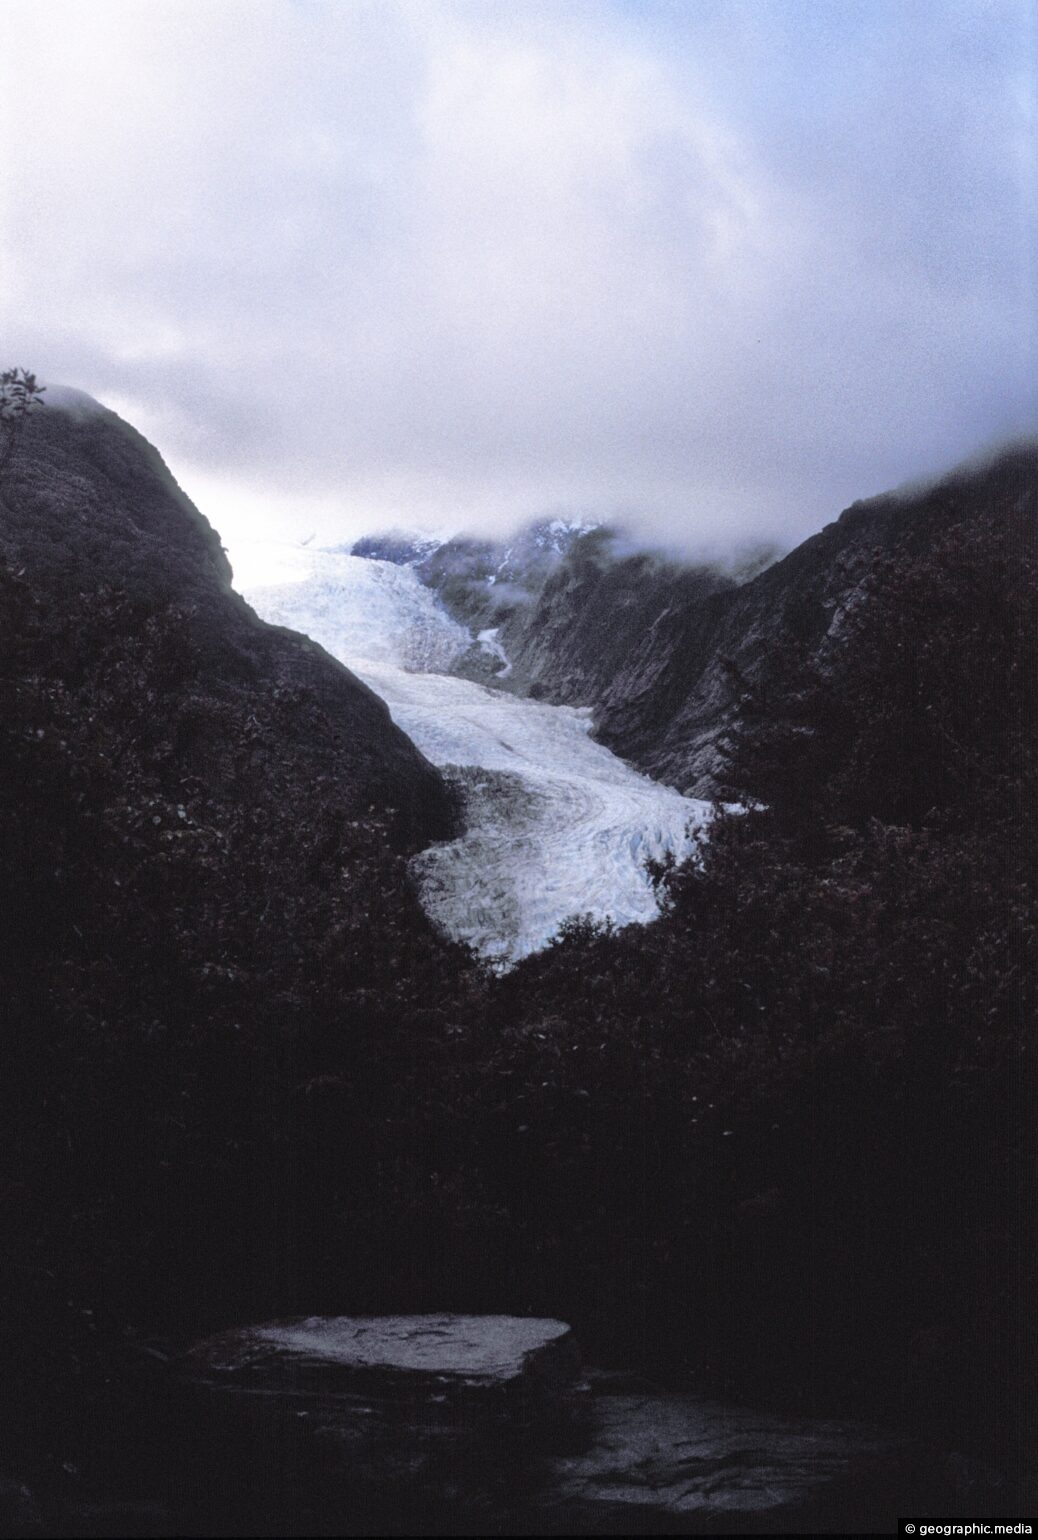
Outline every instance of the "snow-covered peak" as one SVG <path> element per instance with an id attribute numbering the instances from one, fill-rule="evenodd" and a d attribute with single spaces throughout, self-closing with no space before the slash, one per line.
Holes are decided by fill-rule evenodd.
<path id="1" fill-rule="evenodd" d="M 575 521 L 556 518 L 549 521 L 544 521 L 534 526 L 539 542 L 559 551 L 565 550 L 574 540 L 592 532 L 601 527 L 600 522 Z"/>

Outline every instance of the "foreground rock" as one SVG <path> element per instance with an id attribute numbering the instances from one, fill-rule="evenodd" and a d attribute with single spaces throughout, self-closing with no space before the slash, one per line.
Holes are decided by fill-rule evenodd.
<path id="1" fill-rule="evenodd" d="M 888 1438 L 855 1424 L 790 1420 L 600 1374 L 576 1384 L 579 1359 L 571 1331 L 562 1322 L 497 1316 L 311 1318 L 232 1331 L 199 1344 L 178 1366 L 191 1435 L 184 1531 L 292 1534 L 639 1533 L 868 1530 L 890 1529 L 890 1476 L 899 1454 Z"/>
<path id="2" fill-rule="evenodd" d="M 892 1525 L 886 1479 L 898 1452 L 889 1437 L 856 1423 L 794 1420 L 710 1401 L 699 1396 L 653 1389 L 637 1394 L 598 1384 L 588 1414 L 589 1439 L 584 1447 L 550 1461 L 545 1473 L 544 1508 L 556 1533 L 570 1528 L 584 1533 L 735 1532 L 763 1529 L 813 1530 L 854 1513 L 855 1530 L 882 1532 Z"/>
<path id="3" fill-rule="evenodd" d="M 570 1328 L 559 1321 L 510 1317 L 438 1314 L 417 1316 L 363 1317 L 316 1317 L 237 1330 L 212 1338 L 193 1349 L 183 1363 L 190 1380 L 211 1390 L 307 1397 L 314 1393 L 333 1395 L 358 1391 L 387 1396 L 428 1394 L 436 1405 L 448 1394 L 558 1388 L 572 1380 L 580 1367 L 578 1351 Z"/>
<path id="4" fill-rule="evenodd" d="M 565 1392 L 579 1370 L 579 1356 L 569 1327 L 557 1321 L 494 1316 L 429 1315 L 375 1318 L 312 1318 L 242 1329 L 203 1342 L 187 1355 L 178 1371 L 187 1410 L 189 1506 L 201 1527 L 242 1526 L 247 1533 L 444 1533 L 459 1510 L 476 1514 L 501 1509 L 519 1488 L 534 1447 L 552 1431 L 569 1406 Z"/>

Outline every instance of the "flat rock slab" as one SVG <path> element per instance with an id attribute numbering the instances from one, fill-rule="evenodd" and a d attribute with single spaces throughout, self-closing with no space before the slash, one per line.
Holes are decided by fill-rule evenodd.
<path id="1" fill-rule="evenodd" d="M 268 1391 L 280 1394 L 363 1390 L 367 1393 L 391 1395 L 433 1385 L 443 1388 L 502 1389 L 521 1384 L 566 1385 L 579 1371 L 579 1355 L 569 1326 L 557 1321 L 509 1316 L 432 1315 L 375 1317 L 316 1317 L 262 1325 L 228 1332 L 197 1345 L 184 1359 L 182 1368 L 188 1378 L 213 1389 Z"/>
<path id="2" fill-rule="evenodd" d="M 493 1515 L 497 1533 L 544 1534 L 822 1532 L 849 1512 L 870 1514 L 874 1492 L 899 1454 L 896 1443 L 875 1429 L 849 1421 L 813 1421 L 732 1407 L 689 1392 L 596 1372 L 580 1383 L 578 1353 L 570 1328 L 557 1320 L 446 1315 L 306 1318 L 233 1330 L 199 1344 L 179 1365 L 192 1441 L 188 1466 L 199 1514 L 223 1502 L 229 1517 L 245 1514 L 272 1533 L 473 1533 Z"/>
<path id="3" fill-rule="evenodd" d="M 690 1394 L 663 1392 L 641 1395 L 599 1395 L 593 1398 L 588 1443 L 581 1451 L 552 1459 L 545 1473 L 546 1505 L 569 1512 L 585 1526 L 589 1517 L 628 1514 L 633 1532 L 646 1532 L 641 1526 L 650 1514 L 699 1526 L 714 1519 L 806 1509 L 837 1484 L 850 1482 L 892 1456 L 896 1446 L 886 1435 L 861 1424 L 790 1419 L 717 1403 Z"/>
<path id="4" fill-rule="evenodd" d="M 224 1523 L 245 1525 L 248 1533 L 424 1533 L 452 1510 L 462 1494 L 485 1508 L 494 1504 L 494 1491 L 517 1489 L 531 1450 L 567 1415 L 570 1386 L 581 1366 L 570 1327 L 555 1320 L 441 1314 L 380 1317 L 318 1317 L 269 1323 L 220 1334 L 195 1346 L 176 1367 L 184 1414 L 183 1487 L 197 1515 L 225 1514 Z"/>

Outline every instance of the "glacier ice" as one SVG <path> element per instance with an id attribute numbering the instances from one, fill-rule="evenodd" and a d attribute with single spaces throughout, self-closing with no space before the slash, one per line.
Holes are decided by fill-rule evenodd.
<path id="1" fill-rule="evenodd" d="M 447 669 L 472 644 L 469 632 L 446 614 L 431 590 L 423 586 L 410 567 L 330 551 L 296 551 L 290 582 L 245 590 L 245 596 L 264 619 L 304 632 L 364 678 L 368 667 L 388 663 L 401 670 L 435 674 Z"/>
<path id="2" fill-rule="evenodd" d="M 304 632 L 345 663 L 385 700 L 396 723 L 462 790 L 467 830 L 459 839 L 431 847 L 415 859 L 414 870 L 426 909 L 449 934 L 472 945 L 493 965 L 504 968 L 547 943 L 567 918 L 577 915 L 624 924 L 649 921 L 658 909 L 643 863 L 650 857 L 690 855 L 694 830 L 709 819 L 710 806 L 642 776 L 590 737 L 590 710 L 524 699 L 444 672 L 473 642 L 469 632 L 453 620 L 410 568 L 326 551 L 293 551 L 290 581 L 247 589 L 244 595 L 264 619 Z M 478 639 L 492 647 L 496 639 L 486 632 Z"/>

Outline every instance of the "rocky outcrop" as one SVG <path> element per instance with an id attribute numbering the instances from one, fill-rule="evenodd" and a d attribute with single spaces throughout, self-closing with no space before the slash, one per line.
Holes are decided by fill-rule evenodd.
<path id="1" fill-rule="evenodd" d="M 581 1364 L 570 1328 L 555 1320 L 439 1314 L 425 1316 L 308 1318 L 229 1332 L 197 1345 L 180 1363 L 177 1374 L 188 1429 L 184 1482 L 200 1515 L 223 1505 L 241 1521 L 264 1516 L 270 1533 L 297 1533 L 299 1511 L 309 1505 L 318 1533 L 453 1533 L 458 1510 L 485 1514 L 517 1488 L 547 1431 L 553 1429 Z"/>
<path id="2" fill-rule="evenodd" d="M 430 556 L 441 544 L 440 539 L 405 530 L 394 529 L 379 534 L 362 537 L 347 547 L 341 547 L 343 552 L 368 560 L 380 560 L 403 566 L 415 564 Z"/>
<path id="3" fill-rule="evenodd" d="M 692 617 L 707 600 L 733 588 L 732 580 L 713 568 L 689 566 L 650 553 L 624 550 L 610 532 L 599 528 L 576 541 L 544 583 L 528 613 L 503 634 L 516 676 L 533 694 L 556 703 L 594 706 L 597 721 L 613 700 L 626 700 L 637 682 L 630 669 L 631 649 L 639 646 L 650 652 L 659 622 L 675 613 Z"/>
<path id="4" fill-rule="evenodd" d="M 459 535 L 440 545 L 416 566 L 422 581 L 435 590 L 448 610 L 476 634 L 487 631 L 516 642 L 524 635 L 532 612 L 547 580 L 574 547 L 589 533 L 592 527 L 559 519 L 536 521 L 517 531 L 510 539 L 497 541 Z M 503 681 L 508 663 L 499 656 L 493 669 Z M 364 554 L 357 544 L 353 554 Z"/>
<path id="5" fill-rule="evenodd" d="M 496 542 L 457 535 L 433 551 L 416 569 L 423 582 L 436 591 L 445 607 L 457 620 L 475 630 L 490 622 L 488 618 L 493 610 L 490 594 L 491 582 L 502 553 Z M 365 554 L 354 545 L 354 555 Z"/>
<path id="6" fill-rule="evenodd" d="M 413 1409 L 418 1397 L 438 1406 L 450 1395 L 462 1397 L 477 1391 L 503 1395 L 521 1387 L 560 1387 L 574 1378 L 581 1364 L 570 1327 L 558 1321 L 508 1316 L 433 1315 L 364 1317 L 314 1317 L 247 1328 L 222 1334 L 194 1347 L 183 1361 L 182 1372 L 188 1382 L 217 1394 L 243 1391 L 290 1396 L 353 1394 L 396 1399 L 404 1395 Z"/>
<path id="7" fill-rule="evenodd" d="M 681 1532 L 812 1532 L 830 1527 L 841 1530 L 854 1509 L 865 1519 L 865 1532 L 886 1527 L 886 1492 L 870 1502 L 870 1488 L 877 1477 L 888 1472 L 897 1447 L 887 1435 L 861 1424 L 793 1419 L 713 1402 L 699 1395 L 648 1387 L 613 1386 L 606 1376 L 598 1381 L 588 1414 L 589 1436 L 584 1446 L 550 1461 L 543 1502 L 559 1523 L 567 1516 L 578 1533 L 643 1533 Z"/>

